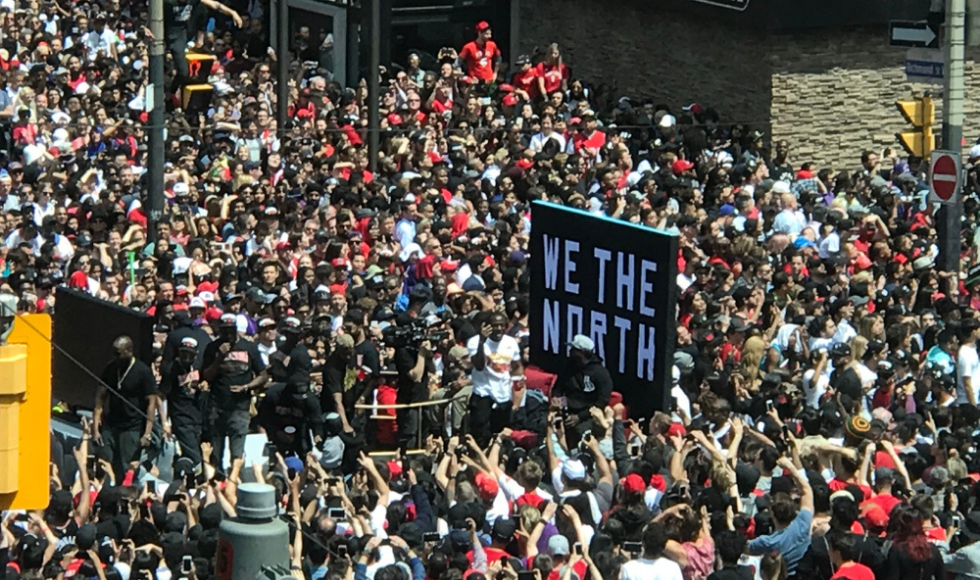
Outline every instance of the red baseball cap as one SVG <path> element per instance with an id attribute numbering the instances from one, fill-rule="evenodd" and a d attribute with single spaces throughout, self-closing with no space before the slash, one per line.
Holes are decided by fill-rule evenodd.
<path id="1" fill-rule="evenodd" d="M 624 490 L 628 493 L 641 493 L 645 491 L 647 487 L 641 476 L 634 473 L 631 473 L 623 479 L 622 483 Z"/>
<path id="2" fill-rule="evenodd" d="M 672 170 L 675 175 L 679 175 L 684 172 L 690 170 L 694 168 L 694 164 L 687 160 L 683 159 L 679 159 L 672 165 Z"/>
<path id="3" fill-rule="evenodd" d="M 490 24 L 486 21 L 481 21 L 476 24 L 475 29 L 478 32 L 482 32 L 487 30 L 491 28 Z"/>
<path id="4" fill-rule="evenodd" d="M 482 472 L 479 472 L 475 478 L 475 482 L 481 497 L 486 500 L 491 500 L 495 498 L 499 491 L 499 486 L 496 480 Z"/>

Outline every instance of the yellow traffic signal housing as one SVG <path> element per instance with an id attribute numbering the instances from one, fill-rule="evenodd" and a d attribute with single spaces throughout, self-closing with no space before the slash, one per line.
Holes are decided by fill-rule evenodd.
<path id="1" fill-rule="evenodd" d="M 935 146 L 935 136 L 933 132 L 933 128 L 935 113 L 935 106 L 931 97 L 925 96 L 918 99 L 897 101 L 896 105 L 900 111 L 916 130 L 897 133 L 897 138 L 910 155 L 927 159 L 930 155 Z"/>
<path id="2" fill-rule="evenodd" d="M 37 510 L 48 506 L 49 490 L 51 386 L 51 317 L 45 313 L 16 317 L 6 345 L 0 347 L 0 509 Z"/>

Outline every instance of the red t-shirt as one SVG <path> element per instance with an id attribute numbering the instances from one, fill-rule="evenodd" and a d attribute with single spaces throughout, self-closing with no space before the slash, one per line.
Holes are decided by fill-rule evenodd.
<path id="1" fill-rule="evenodd" d="M 453 103 L 453 99 L 451 95 L 444 101 L 437 97 L 433 100 L 432 105 L 432 111 L 441 114 L 448 110 L 452 111 Z"/>
<path id="2" fill-rule="evenodd" d="M 527 71 L 519 71 L 513 75 L 511 84 L 517 89 L 527 92 L 529 97 L 532 99 L 536 97 L 538 93 L 537 77 L 538 77 L 536 68 L 532 68 Z"/>
<path id="3" fill-rule="evenodd" d="M 862 507 L 868 506 L 872 504 L 877 505 L 883 509 L 886 514 L 890 514 L 895 505 L 901 503 L 901 501 L 890 494 L 880 494 L 862 503 Z"/>
<path id="4" fill-rule="evenodd" d="M 484 547 L 484 551 L 486 555 L 488 566 L 508 556 L 507 552 L 503 550 L 491 547 Z M 468 561 L 472 563 L 474 559 L 474 554 L 471 549 L 467 554 Z"/>
<path id="5" fill-rule="evenodd" d="M 569 70 L 567 66 L 563 64 L 550 66 L 541 61 L 535 68 L 537 76 L 544 78 L 545 89 L 548 94 L 550 94 L 561 89 L 562 81 L 569 78 Z"/>
<path id="6" fill-rule="evenodd" d="M 831 580 L 843 579 L 852 580 L 875 580 L 874 574 L 870 568 L 862 564 L 854 562 L 850 562 L 841 565 L 835 574 L 831 578 Z"/>
<path id="7" fill-rule="evenodd" d="M 487 40 L 482 48 L 475 40 L 465 44 L 458 56 L 466 62 L 468 74 L 485 82 L 492 82 L 494 74 L 494 61 L 501 56 L 501 52 L 495 43 L 491 40 Z"/>
<path id="8" fill-rule="evenodd" d="M 579 154 L 584 147 L 588 147 L 597 152 L 606 143 L 606 135 L 601 131 L 595 130 L 592 135 L 587 137 L 582 133 L 578 132 L 574 134 L 573 139 L 574 151 Z"/>

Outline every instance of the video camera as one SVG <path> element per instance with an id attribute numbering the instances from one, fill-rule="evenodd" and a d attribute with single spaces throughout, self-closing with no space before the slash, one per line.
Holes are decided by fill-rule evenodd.
<path id="1" fill-rule="evenodd" d="M 446 331 L 429 331 L 430 324 L 428 320 L 424 318 L 414 319 L 410 325 L 402 327 L 394 326 L 390 326 L 384 330 L 383 337 L 383 342 L 385 346 L 395 348 L 418 347 L 423 341 L 428 340 L 435 344 L 447 339 L 450 334 Z"/>

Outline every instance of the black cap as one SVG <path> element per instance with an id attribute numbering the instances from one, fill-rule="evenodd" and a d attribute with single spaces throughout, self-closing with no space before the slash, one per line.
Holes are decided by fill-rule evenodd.
<path id="1" fill-rule="evenodd" d="M 93 548 L 97 539 L 97 528 L 94 524 L 86 523 L 79 528 L 76 534 L 75 543 L 76 547 L 81 551 L 86 551 Z"/>

